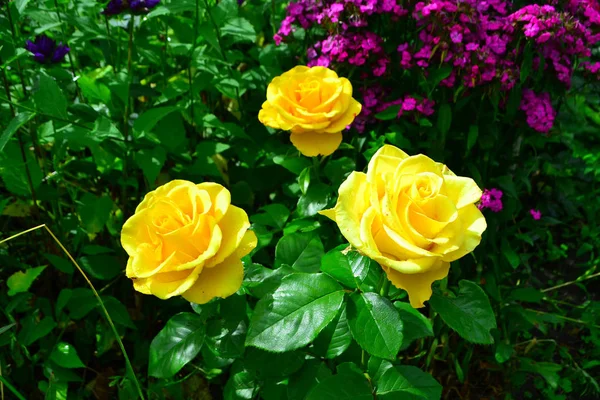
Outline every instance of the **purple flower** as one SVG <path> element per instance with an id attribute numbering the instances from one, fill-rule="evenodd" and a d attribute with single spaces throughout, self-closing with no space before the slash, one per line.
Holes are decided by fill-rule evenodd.
<path id="1" fill-rule="evenodd" d="M 129 6 L 130 10 L 134 13 L 145 13 L 149 12 L 149 10 L 155 7 L 159 4 L 160 0 L 130 0 L 129 2 Z"/>
<path id="2" fill-rule="evenodd" d="M 126 8 L 123 3 L 123 0 L 111 0 L 106 6 L 104 10 L 103 9 L 102 14 L 107 15 L 117 15 L 124 11 Z"/>
<path id="3" fill-rule="evenodd" d="M 542 215 L 540 211 L 539 210 L 531 209 L 529 212 L 534 220 L 540 220 Z"/>
<path id="4" fill-rule="evenodd" d="M 69 47 L 62 44 L 62 42 L 57 45 L 56 42 L 45 35 L 40 35 L 36 37 L 34 42 L 27 40 L 25 48 L 33 54 L 36 61 L 42 64 L 60 63 L 64 58 L 66 54 L 70 51 Z"/>

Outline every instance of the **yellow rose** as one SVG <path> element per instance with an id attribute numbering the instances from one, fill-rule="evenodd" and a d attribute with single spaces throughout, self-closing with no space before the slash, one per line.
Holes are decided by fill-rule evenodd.
<path id="1" fill-rule="evenodd" d="M 321 212 L 335 221 L 346 239 L 362 254 L 378 262 L 386 273 L 389 280 L 397 287 L 407 291 L 411 305 L 416 308 L 422 307 L 432 294 L 431 286 L 434 281 L 442 279 L 448 275 L 450 263 L 473 251 L 480 242 L 482 233 L 486 230 L 486 220 L 474 204 L 480 199 L 482 192 L 473 179 L 457 176 L 444 165 L 433 161 L 424 155 L 409 156 L 401 150 L 393 146 L 385 145 L 375 154 L 369 164 L 367 173 L 353 172 L 340 187 L 338 201 L 335 208 Z"/>
<path id="2" fill-rule="evenodd" d="M 335 72 L 327 68 L 318 66 L 310 68 L 305 66 L 298 66 L 271 81 L 267 90 L 267 99 L 263 104 L 258 119 L 265 125 L 273 128 L 291 131 L 291 140 L 294 146 L 305 156 L 330 155 L 338 148 L 342 140 L 342 130 L 348 126 L 361 111 L 362 106 L 352 96 L 352 84 L 345 78 L 339 78 Z"/>
<path id="3" fill-rule="evenodd" d="M 250 224 L 245 211 L 230 204 L 230 192 L 221 185 L 214 183 L 195 184 L 185 180 L 174 180 L 147 194 L 136 210 L 135 214 L 124 223 L 121 236 L 122 245 L 130 257 L 127 264 L 126 275 L 133 280 L 134 288 L 141 293 L 155 295 L 163 300 L 180 294 L 188 301 L 203 304 L 215 297 L 226 297 L 232 295 L 240 288 L 243 278 L 243 265 L 240 259 L 256 247 L 257 240 L 255 234 L 248 230 Z"/>

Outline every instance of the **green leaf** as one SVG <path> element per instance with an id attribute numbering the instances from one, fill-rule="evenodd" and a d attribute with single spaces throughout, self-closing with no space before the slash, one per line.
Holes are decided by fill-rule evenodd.
<path id="1" fill-rule="evenodd" d="M 306 168 L 311 166 L 310 161 L 306 157 L 280 156 L 276 156 L 273 158 L 273 162 L 278 165 L 280 165 L 284 168 L 296 175 L 298 175 Z"/>
<path id="2" fill-rule="evenodd" d="M 27 147 L 25 150 L 25 156 L 26 162 L 23 161 L 23 155 L 19 146 L 15 141 L 10 141 L 0 153 L 0 175 L 5 184 L 8 191 L 15 194 L 23 196 L 31 196 L 31 190 L 29 184 L 29 178 L 27 172 L 28 170 L 31 177 L 31 182 L 35 191 L 42 183 L 43 175 L 41 169 L 36 159 L 31 151 Z"/>
<path id="3" fill-rule="evenodd" d="M 323 380 L 313 389 L 309 393 L 305 400 L 372 400 L 373 398 L 369 384 L 365 376 L 357 373 L 344 373 L 329 377 Z"/>
<path id="4" fill-rule="evenodd" d="M 280 266 L 285 264 L 290 266 L 296 270 L 303 272 L 317 272 L 320 267 L 320 260 L 324 253 L 323 246 L 319 237 L 312 233 L 295 233 L 283 236 L 276 246 L 275 255 L 275 265 Z"/>
<path id="5" fill-rule="evenodd" d="M 239 371 L 231 375 L 224 388 L 224 392 L 223 393 L 225 400 L 250 400 L 254 398 L 257 387 L 257 383 L 255 380 L 255 376 L 251 372 L 245 371 Z"/>
<path id="6" fill-rule="evenodd" d="M 38 322 L 36 315 L 32 314 L 22 320 L 22 324 L 21 329 L 18 335 L 18 340 L 23 346 L 28 346 L 49 334 L 56 326 L 56 324 L 52 317 L 47 316 Z"/>
<path id="7" fill-rule="evenodd" d="M 90 289 L 82 288 L 73 289 L 70 297 L 66 306 L 69 312 L 69 316 L 73 319 L 77 320 L 83 318 L 97 306 L 98 302 L 92 291 Z"/>
<path id="8" fill-rule="evenodd" d="M 503 237 L 501 241 L 501 251 L 508 261 L 513 268 L 514 269 L 515 269 L 520 265 L 521 261 L 519 256 L 513 249 L 507 239 Z"/>
<path id="9" fill-rule="evenodd" d="M 8 294 L 9 296 L 13 296 L 18 293 L 27 292 L 31 286 L 33 282 L 44 270 L 47 266 L 41 266 L 39 267 L 31 268 L 24 271 L 19 271 L 11 275 L 7 280 L 7 285 L 9 289 Z"/>
<path id="10" fill-rule="evenodd" d="M 267 205 L 261 208 L 262 213 L 251 216 L 250 219 L 253 223 L 257 223 L 279 229 L 279 230 L 283 229 L 290 215 L 290 211 L 284 205 L 275 203 Z"/>
<path id="11" fill-rule="evenodd" d="M 173 376 L 178 372 L 189 362 L 193 360 L 200 351 L 205 338 L 205 327 L 203 318 L 196 314 L 190 313 L 180 313 L 171 318 L 166 325 L 157 335 L 151 343 L 149 353 L 149 366 L 148 375 L 159 378 L 169 378 Z"/>
<path id="12" fill-rule="evenodd" d="M 90 193 L 85 193 L 81 199 L 78 208 L 78 215 L 86 232 L 92 234 L 98 233 L 102 231 L 106 223 L 109 219 L 111 211 L 113 207 L 113 202 L 110 197 L 106 196 L 98 197 Z"/>
<path id="13" fill-rule="evenodd" d="M 344 304 L 333 321 L 318 335 L 313 344 L 314 346 L 314 350 L 317 354 L 322 355 L 326 358 L 332 359 L 344 353 L 350 345 L 352 341 L 352 336 L 348 325 L 346 313 L 346 306 Z"/>
<path id="14" fill-rule="evenodd" d="M 134 156 L 135 161 L 142 170 L 147 181 L 153 186 L 166 160 L 166 151 L 162 147 L 156 146 L 150 150 L 146 149 L 142 149 L 136 152 Z"/>
<path id="15" fill-rule="evenodd" d="M 223 36 L 231 36 L 234 42 L 256 42 L 256 33 L 254 28 L 251 23 L 247 20 L 243 18 L 232 18 L 221 28 L 221 32 Z"/>
<path id="16" fill-rule="evenodd" d="M 347 287 L 352 288 L 358 288 L 359 284 L 354 276 L 348 260 L 347 256 L 343 254 L 341 250 L 348 246 L 342 245 L 325 254 L 321 259 L 321 270 L 335 279 Z"/>
<path id="17" fill-rule="evenodd" d="M 448 132 L 451 126 L 452 120 L 452 110 L 450 104 L 444 103 L 440 108 L 438 112 L 437 127 L 440 132 L 444 135 Z"/>
<path id="18" fill-rule="evenodd" d="M 81 89 L 83 96 L 87 98 L 89 103 L 94 101 L 94 100 L 101 103 L 108 104 L 111 102 L 111 92 L 109 88 L 104 84 L 100 83 L 93 79 L 86 76 L 81 76 L 78 81 L 79 86 Z"/>
<path id="19" fill-rule="evenodd" d="M 12 328 L 16 326 L 16 323 L 11 323 L 11 324 L 1 327 L 0 328 L 0 335 L 1 335 L 6 332 Z"/>
<path id="20" fill-rule="evenodd" d="M 290 377 L 287 392 L 288 400 L 304 400 L 309 392 L 321 381 L 332 376 L 331 372 L 323 362 L 314 359 L 306 360 L 306 361 L 300 370 Z"/>
<path id="21" fill-rule="evenodd" d="M 67 101 L 58 84 L 54 79 L 42 72 L 39 77 L 39 85 L 38 89 L 33 96 L 37 109 L 41 112 L 50 116 L 64 119 L 68 119 L 67 108 Z"/>
<path id="22" fill-rule="evenodd" d="M 362 348 L 370 354 L 381 358 L 394 360 L 402 344 L 403 338 L 402 330 L 403 324 L 398 311 L 389 300 L 375 293 L 354 293 L 350 298 L 347 309 L 348 321 L 353 337 Z"/>
<path id="23" fill-rule="evenodd" d="M 520 83 L 523 84 L 527 79 L 530 75 L 533 68 L 533 60 L 534 52 L 530 43 L 527 43 L 524 50 L 524 55 L 523 60 L 520 71 Z"/>
<path id="24" fill-rule="evenodd" d="M 331 190 L 329 186 L 322 183 L 309 185 L 307 192 L 298 199 L 297 208 L 298 214 L 303 217 L 313 216 L 326 207 L 329 201 L 329 196 Z"/>
<path id="25" fill-rule="evenodd" d="M 356 169 L 356 164 L 354 160 L 348 157 L 343 157 L 336 160 L 332 160 L 327 163 L 324 169 L 324 172 L 327 178 L 333 183 L 335 187 L 339 186 L 342 182 L 350 173 Z"/>
<path id="26" fill-rule="evenodd" d="M 181 110 L 177 107 L 173 106 L 171 107 L 164 107 L 154 108 L 149 110 L 145 112 L 135 121 L 134 126 L 134 130 L 136 133 L 136 137 L 141 137 L 141 136 L 149 134 L 156 125 L 159 122 L 168 115 L 172 113 Z"/>
<path id="27" fill-rule="evenodd" d="M 61 367 L 66 368 L 84 368 L 85 366 L 79 357 L 76 350 L 73 346 L 65 342 L 61 342 L 56 345 L 50 356 L 50 360 L 51 360 Z"/>
<path id="28" fill-rule="evenodd" d="M 123 269 L 121 264 L 115 256 L 103 254 L 98 255 L 80 257 L 79 262 L 80 266 L 93 278 L 101 280 L 109 280 L 114 278 L 123 272 Z"/>
<path id="29" fill-rule="evenodd" d="M 305 354 L 299 351 L 279 353 L 275 353 L 257 348 L 251 347 L 246 350 L 244 357 L 244 365 L 247 370 L 255 372 L 256 376 L 261 379 L 270 378 L 279 378 L 286 377 L 294 373 L 300 369 L 304 363 Z"/>
<path id="30" fill-rule="evenodd" d="M 510 292 L 509 298 L 513 299 L 517 301 L 535 303 L 540 303 L 543 298 L 544 298 L 544 294 L 540 291 L 534 288 L 530 287 L 526 287 L 522 288 L 517 288 Z"/>
<path id="31" fill-rule="evenodd" d="M 378 113 L 376 115 L 375 113 L 375 118 L 381 120 L 389 120 L 396 119 L 401 108 L 401 105 L 393 105 Z"/>
<path id="32" fill-rule="evenodd" d="M 270 296 L 265 297 L 258 302 L 251 318 L 246 344 L 271 351 L 280 352 L 290 351 L 304 346 L 314 340 L 319 333 L 334 319 L 344 299 L 344 293 L 341 286 L 326 274 L 297 274 L 286 276 L 277 290 Z"/>
<path id="33" fill-rule="evenodd" d="M 509 343 L 503 342 L 501 342 L 497 344 L 495 354 L 495 358 L 497 362 L 502 364 L 510 359 L 514 351 L 513 347 Z"/>
<path id="34" fill-rule="evenodd" d="M 553 389 L 557 389 L 560 377 L 557 372 L 563 369 L 561 365 L 549 362 L 541 362 L 535 361 L 529 358 L 521 357 L 520 360 L 521 364 L 519 370 L 527 372 L 539 373 L 547 382 Z"/>
<path id="35" fill-rule="evenodd" d="M 429 302 L 432 308 L 439 313 L 443 320 L 462 337 L 471 342 L 482 344 L 492 344 L 494 340 L 489 330 L 496 328 L 496 320 L 488 298 L 484 291 L 476 284 L 470 281 L 463 280 L 459 282 L 459 294 L 455 297 L 444 296 L 438 292 L 434 292 Z"/>
<path id="36" fill-rule="evenodd" d="M 437 400 L 441 399 L 442 391 L 442 387 L 432 376 L 416 367 L 412 366 L 396 366 L 386 370 L 381 376 L 377 382 L 377 395 L 378 399 L 387 400 L 401 399 L 412 400 Z"/>
<path id="37" fill-rule="evenodd" d="M 477 141 L 477 140 L 479 133 L 479 127 L 476 125 L 471 125 L 469 128 L 467 142 L 467 154 L 471 150 Z"/>
<path id="38" fill-rule="evenodd" d="M 431 321 L 422 314 L 407 303 L 398 301 L 393 304 L 398 309 L 403 325 L 403 347 L 407 347 L 414 340 L 425 337 L 434 336 L 433 327 Z"/>
<path id="39" fill-rule="evenodd" d="M 44 257 L 56 268 L 60 271 L 69 274 L 73 274 L 75 268 L 71 262 L 61 257 L 51 254 L 43 253 Z"/>
<path id="40" fill-rule="evenodd" d="M 103 303 L 109 314 L 115 323 L 132 329 L 136 328 L 132 321 L 128 311 L 126 307 L 117 299 L 111 296 L 103 296 L 102 299 Z"/>
<path id="41" fill-rule="evenodd" d="M 362 284 L 366 279 L 375 262 L 368 258 L 362 255 L 356 251 L 351 251 L 347 253 L 347 258 L 349 262 L 352 271 L 355 278 Z"/>
<path id="42" fill-rule="evenodd" d="M 0 152 L 2 152 L 4 148 L 13 135 L 17 132 L 19 128 L 32 119 L 37 114 L 28 112 L 21 112 L 15 116 L 4 130 L 0 138 Z"/>

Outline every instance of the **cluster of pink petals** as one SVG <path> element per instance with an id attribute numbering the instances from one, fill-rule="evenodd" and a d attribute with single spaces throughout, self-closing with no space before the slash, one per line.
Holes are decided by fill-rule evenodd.
<path id="1" fill-rule="evenodd" d="M 296 0 L 288 6 L 287 13 L 275 38 L 278 44 L 299 27 L 306 29 L 317 26 L 327 32 L 325 38 L 317 41 L 308 49 L 308 65 L 339 66 L 343 65 L 355 69 L 361 78 L 374 80 L 382 76 L 392 76 L 402 70 L 413 71 L 427 76 L 443 67 L 449 69 L 449 74 L 441 81 L 440 85 L 469 93 L 473 88 L 493 86 L 493 90 L 510 91 L 521 78 L 521 68 L 530 51 L 537 52 L 525 77 L 542 76 L 562 83 L 564 87 L 569 87 L 576 60 L 590 57 L 592 49 L 600 43 L 600 4 L 598 0 L 549 0 L 515 9 L 510 0 L 418 0 L 409 2 L 396 0 Z M 553 121 L 552 103 L 540 94 L 536 103 L 531 96 L 522 103 L 531 126 L 543 133 L 551 128 L 536 119 L 544 113 Z M 418 40 L 381 36 L 381 30 L 375 30 L 375 21 L 416 27 Z M 600 63 L 583 61 L 580 66 L 589 73 L 600 78 Z M 389 103 L 391 99 L 382 99 L 378 104 Z"/>
<path id="2" fill-rule="evenodd" d="M 542 214 L 539 210 L 531 209 L 529 212 L 533 219 L 537 221 L 538 220 L 540 220 L 542 216 Z"/>
<path id="3" fill-rule="evenodd" d="M 536 94 L 533 90 L 528 89 L 524 90 L 520 109 L 525 112 L 527 124 L 536 131 L 543 133 L 548 133 L 552 127 L 556 116 L 556 112 L 552 106 L 551 99 L 549 93 L 544 93 Z"/>
<path id="4" fill-rule="evenodd" d="M 502 198 L 503 194 L 501 190 L 494 188 L 490 189 L 484 189 L 478 208 L 481 210 L 488 209 L 496 213 L 500 212 L 503 208 Z"/>

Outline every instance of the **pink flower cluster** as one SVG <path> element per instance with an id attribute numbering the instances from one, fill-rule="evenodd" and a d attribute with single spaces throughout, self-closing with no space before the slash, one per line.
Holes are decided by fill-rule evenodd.
<path id="1" fill-rule="evenodd" d="M 366 124 L 374 119 L 374 115 L 383 111 L 393 106 L 399 106 L 397 114 L 397 118 L 406 117 L 415 119 L 420 115 L 429 116 L 433 114 L 435 102 L 431 100 L 418 98 L 410 95 L 406 95 L 393 101 L 385 101 L 385 97 L 389 97 L 388 92 L 381 85 L 375 85 L 360 89 L 363 99 L 363 107 L 361 112 L 356 119 L 352 126 L 361 133 L 363 132 Z"/>
<path id="2" fill-rule="evenodd" d="M 503 208 L 502 198 L 503 194 L 501 190 L 494 188 L 490 189 L 484 189 L 480 202 L 477 207 L 481 210 L 483 210 L 487 208 L 496 213 L 500 212 Z"/>
<path id="3" fill-rule="evenodd" d="M 542 216 L 542 214 L 539 210 L 531 209 L 529 212 L 533 219 L 537 221 L 538 220 L 540 220 Z"/>
<path id="4" fill-rule="evenodd" d="M 525 112 L 528 125 L 535 130 L 542 133 L 548 133 L 552 127 L 556 116 L 556 113 L 552 106 L 549 93 L 544 93 L 536 94 L 533 90 L 527 89 L 524 90 L 520 108 Z"/>
<path id="5" fill-rule="evenodd" d="M 598 41 L 598 37 L 577 20 L 573 19 L 569 13 L 559 13 L 553 6 L 547 5 L 542 6 L 536 5 L 528 5 L 509 16 L 509 21 L 521 30 L 526 38 L 534 41 L 537 49 L 553 69 L 559 81 L 570 87 L 572 71 L 572 60 L 576 57 L 589 57 L 591 53 L 590 47 Z"/>
<path id="6" fill-rule="evenodd" d="M 392 79 L 402 72 L 413 78 L 438 74 L 441 69 L 446 71 L 439 85 L 461 91 L 465 95 L 479 87 L 491 90 L 509 91 L 521 80 L 522 72 L 527 86 L 535 76 L 554 79 L 569 87 L 576 59 L 590 57 L 592 48 L 600 42 L 600 5 L 598 0 L 546 0 L 544 5 L 528 5 L 515 11 L 511 0 L 414 0 L 410 1 L 388 0 L 297 0 L 288 6 L 287 15 L 274 39 L 279 43 L 297 27 L 308 29 L 316 25 L 327 32 L 325 38 L 317 40 L 307 51 L 308 65 L 341 66 L 357 69 L 362 82 L 385 76 Z M 550 101 L 546 99 L 531 103 L 531 96 L 522 103 L 529 122 L 538 119 L 543 105 L 545 115 L 554 116 Z M 600 77 L 600 63 L 582 62 L 582 67 L 592 74 Z M 536 122 L 534 129 L 548 131 L 547 125 Z M 382 22 L 391 28 L 385 30 L 377 29 Z M 382 99 L 377 106 L 393 102 Z M 531 71 L 521 71 L 523 64 Z M 403 26 L 399 32 L 394 26 Z"/>

